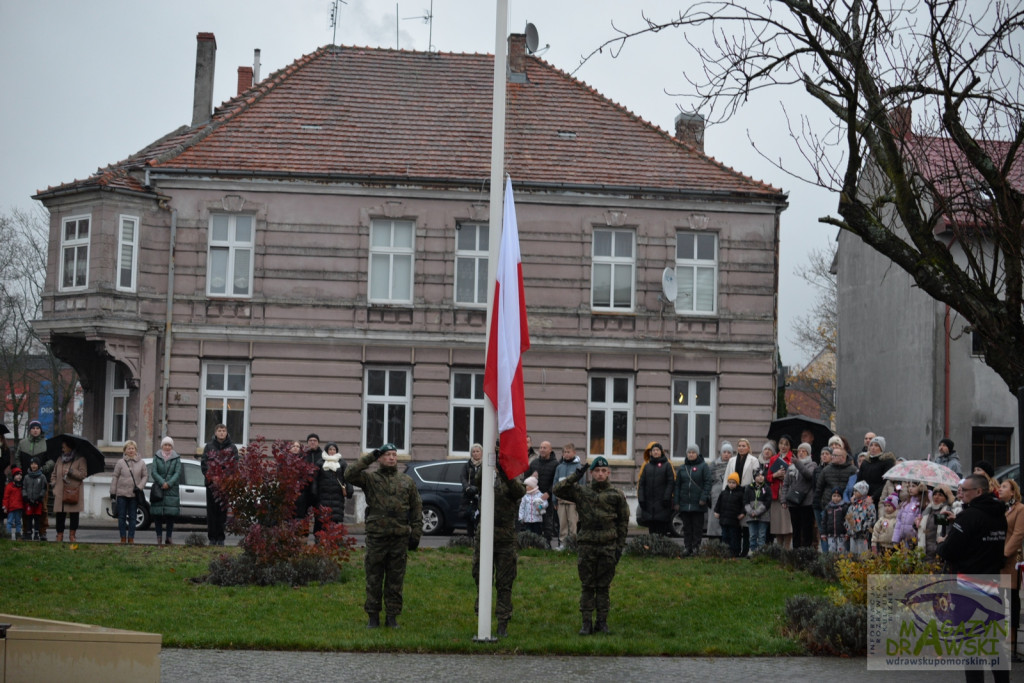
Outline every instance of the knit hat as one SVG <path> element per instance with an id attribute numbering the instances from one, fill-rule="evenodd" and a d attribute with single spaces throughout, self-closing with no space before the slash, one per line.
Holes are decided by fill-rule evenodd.
<path id="1" fill-rule="evenodd" d="M 777 449 L 774 443 L 768 441 L 762 446 L 761 450 L 762 454 L 765 449 L 770 450 L 773 454 L 777 454 Z"/>
<path id="2" fill-rule="evenodd" d="M 839 487 L 835 487 L 831 489 L 831 494 L 834 495 L 836 494 L 843 495 L 843 490 Z"/>
<path id="3" fill-rule="evenodd" d="M 830 447 L 837 444 L 843 446 L 843 442 L 842 437 L 837 435 L 833 435 L 835 436 L 830 437 L 828 441 L 828 446 Z"/>
<path id="4" fill-rule="evenodd" d="M 530 490 L 537 488 L 538 484 L 538 478 L 531 476 L 525 479 L 524 483 L 527 489 Z"/>
<path id="5" fill-rule="evenodd" d="M 319 442 L 319 438 L 318 434 L 314 433 L 311 433 L 307 436 L 306 441 L 307 441 L 313 438 L 315 438 Z"/>
<path id="6" fill-rule="evenodd" d="M 754 471 L 753 475 L 755 478 L 759 476 L 764 477 L 766 476 L 766 469 L 763 467 L 757 467 Z"/>
<path id="7" fill-rule="evenodd" d="M 731 453 L 735 453 L 734 448 L 730 442 L 724 441 L 720 449 L 720 452 L 727 451 Z"/>
<path id="8" fill-rule="evenodd" d="M 29 465 L 34 464 L 41 466 L 41 461 L 38 456 L 34 456 L 30 458 Z"/>
<path id="9" fill-rule="evenodd" d="M 333 442 L 329 442 L 325 447 L 323 450 L 326 453 L 330 451 L 331 447 L 334 447 L 340 454 L 340 449 L 337 444 Z"/>
<path id="10" fill-rule="evenodd" d="M 973 464 L 973 468 L 980 469 L 984 472 L 990 477 L 994 477 L 994 469 L 993 465 L 989 462 L 985 460 L 979 460 Z"/>
<path id="11" fill-rule="evenodd" d="M 33 420 L 29 422 L 28 426 L 28 430 L 30 430 L 34 427 L 38 427 L 42 430 L 42 425 L 40 421 L 36 420 Z"/>
<path id="12" fill-rule="evenodd" d="M 700 449 L 699 447 L 696 443 L 692 443 L 687 446 L 687 452 L 692 451 L 696 452 L 699 456 L 700 454 Z"/>
<path id="13" fill-rule="evenodd" d="M 161 447 L 165 445 L 169 445 L 173 448 L 174 447 L 174 443 L 173 439 L 169 436 L 165 436 L 161 441 Z"/>
<path id="14" fill-rule="evenodd" d="M 891 506 L 895 509 L 899 508 L 899 498 L 897 494 L 893 493 L 888 496 L 883 502 L 883 504 L 887 504 Z"/>
<path id="15" fill-rule="evenodd" d="M 946 445 L 947 449 L 951 452 L 955 451 L 955 446 L 952 440 L 948 438 L 944 438 L 940 440 L 939 445 Z"/>
<path id="16" fill-rule="evenodd" d="M 738 473 L 734 472 L 728 476 L 728 481 L 732 481 L 737 483 L 738 485 L 740 482 L 740 476 Z"/>
<path id="17" fill-rule="evenodd" d="M 953 502 L 954 498 L 951 491 L 949 487 L 943 484 L 940 484 L 935 486 L 934 490 L 931 493 L 932 499 L 937 494 L 941 494 L 945 496 L 947 503 Z"/>
<path id="18" fill-rule="evenodd" d="M 883 452 L 886 450 L 886 441 L 885 437 L 881 436 L 874 436 L 868 444 L 878 444 Z"/>
<path id="19" fill-rule="evenodd" d="M 854 484 L 854 490 L 862 495 L 867 495 L 870 489 L 869 484 L 865 481 L 859 481 Z"/>
<path id="20" fill-rule="evenodd" d="M 13 467 L 11 471 L 12 477 L 17 476 L 22 474 L 22 470 L 21 469 L 17 467 Z"/>
<path id="21" fill-rule="evenodd" d="M 797 448 L 798 451 L 803 451 L 809 454 L 809 455 L 813 453 L 812 445 L 806 442 L 802 442 Z"/>
<path id="22" fill-rule="evenodd" d="M 603 456 L 597 456 L 591 464 L 590 469 L 593 470 L 600 467 L 609 467 L 608 460 Z"/>
<path id="23" fill-rule="evenodd" d="M 820 452 L 820 454 L 826 454 L 826 452 L 829 456 L 833 455 L 833 451 L 831 447 L 823 447 Z"/>

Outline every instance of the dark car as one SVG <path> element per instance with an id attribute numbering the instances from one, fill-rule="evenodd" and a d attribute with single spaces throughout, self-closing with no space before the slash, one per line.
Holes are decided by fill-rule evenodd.
<path id="1" fill-rule="evenodd" d="M 182 475 L 179 481 L 179 494 L 180 500 L 178 522 L 185 522 L 196 523 L 205 522 L 206 516 L 206 493 L 205 478 L 202 472 L 200 461 L 189 458 L 181 458 L 182 470 Z M 149 499 L 152 486 L 152 458 L 146 458 L 144 462 L 149 470 L 150 478 L 145 487 L 147 504 L 137 506 L 136 521 L 138 530 L 147 530 L 151 523 L 151 517 L 149 507 Z M 116 518 L 116 512 L 112 501 L 106 512 L 110 516 Z"/>
<path id="2" fill-rule="evenodd" d="M 995 477 L 1000 483 L 1010 478 L 1020 484 L 1019 475 L 1020 474 L 1019 463 L 1010 463 L 1010 464 L 1002 466 L 995 471 Z"/>
<path id="3" fill-rule="evenodd" d="M 456 528 L 466 528 L 466 523 L 461 514 L 462 496 L 461 475 L 466 461 L 444 461 L 418 462 L 409 464 L 405 471 L 414 481 L 422 500 L 422 527 L 424 535 L 440 535 L 449 533 Z"/>

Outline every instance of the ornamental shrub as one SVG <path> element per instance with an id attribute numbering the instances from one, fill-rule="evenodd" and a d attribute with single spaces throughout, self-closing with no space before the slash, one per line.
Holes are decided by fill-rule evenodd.
<path id="1" fill-rule="evenodd" d="M 301 455 L 290 454 L 284 441 L 274 442 L 267 456 L 265 440 L 261 437 L 242 450 L 238 458 L 230 457 L 230 452 L 224 450 L 210 458 L 207 475 L 214 486 L 214 494 L 229 510 L 228 531 L 241 536 L 241 557 L 223 555 L 211 564 L 211 582 L 219 583 L 216 578 L 230 578 L 230 583 L 221 585 L 284 583 L 298 585 L 314 580 L 336 581 L 341 566 L 348 560 L 355 543 L 344 525 L 332 522 L 329 508 L 318 506 L 312 509 L 321 529 L 315 533 L 315 544 L 306 542 L 310 531 L 310 516 L 295 518 L 297 500 L 318 471 L 316 466 L 306 462 Z M 334 570 L 320 571 L 328 566 L 333 566 Z"/>

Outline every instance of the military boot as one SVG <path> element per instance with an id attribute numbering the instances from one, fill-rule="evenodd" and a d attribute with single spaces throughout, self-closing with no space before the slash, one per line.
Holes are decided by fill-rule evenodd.
<path id="1" fill-rule="evenodd" d="M 397 622 L 397 615 L 386 615 L 385 624 L 386 627 L 397 629 L 399 626 Z"/>
<path id="2" fill-rule="evenodd" d="M 593 634 L 592 617 L 590 613 L 587 613 L 582 615 L 582 625 L 579 634 L 584 636 Z"/>
<path id="3" fill-rule="evenodd" d="M 594 631 L 601 633 L 610 633 L 609 628 L 607 622 L 607 615 L 598 614 L 596 618 L 596 622 L 594 627 Z"/>
<path id="4" fill-rule="evenodd" d="M 368 622 L 366 628 L 371 629 L 379 628 L 380 624 L 380 618 L 379 613 L 368 613 Z"/>
<path id="5" fill-rule="evenodd" d="M 507 621 L 502 620 L 498 622 L 496 635 L 500 638 L 504 638 L 507 637 Z"/>

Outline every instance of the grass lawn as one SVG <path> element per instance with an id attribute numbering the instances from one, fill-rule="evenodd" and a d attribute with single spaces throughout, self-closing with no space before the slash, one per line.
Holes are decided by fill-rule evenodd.
<path id="1" fill-rule="evenodd" d="M 224 549 L 87 544 L 21 543 L 0 542 L 0 612 L 159 633 L 165 647 L 300 650 L 621 655 L 717 655 L 766 656 L 805 654 L 800 642 L 781 633 L 784 601 L 793 594 L 825 595 L 825 583 L 802 573 L 791 573 L 766 560 L 671 559 L 623 557 L 612 585 L 611 635 L 580 636 L 575 555 L 533 550 L 521 551 L 513 598 L 515 609 L 509 637 L 495 644 L 475 644 L 476 621 L 469 549 L 423 549 L 411 555 L 405 583 L 405 605 L 398 629 L 365 630 L 362 550 L 355 551 L 340 583 L 300 587 L 216 587 L 191 580 L 206 573 L 209 560 Z"/>

